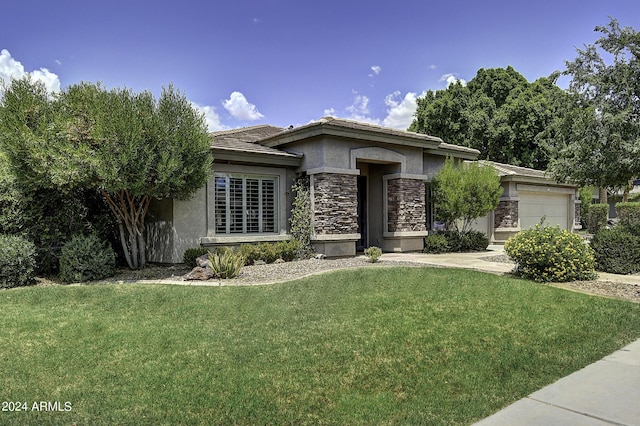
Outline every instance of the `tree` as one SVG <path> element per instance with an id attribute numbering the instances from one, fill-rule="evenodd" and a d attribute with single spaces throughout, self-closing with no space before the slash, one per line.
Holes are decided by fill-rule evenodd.
<path id="1" fill-rule="evenodd" d="M 83 83 L 71 86 L 54 96 L 47 93 L 43 86 L 27 79 L 15 81 L 5 89 L 0 116 L 0 121 L 4 135 L 0 144 L 15 172 L 23 181 L 46 188 L 53 188 L 67 194 L 78 188 L 93 188 L 101 194 L 117 221 L 121 243 L 126 261 L 131 268 L 140 268 L 146 265 L 144 232 L 146 215 L 151 200 L 167 198 L 187 199 L 205 183 L 211 171 L 210 139 L 203 116 L 195 110 L 185 96 L 170 86 L 164 90 L 157 101 L 150 92 L 134 93 L 127 89 L 106 90 L 99 84 Z"/>
<path id="2" fill-rule="evenodd" d="M 444 167 L 438 172 L 433 181 L 434 199 L 438 217 L 447 223 L 454 226 L 457 231 L 463 233 L 469 231 L 473 220 L 486 215 L 497 207 L 503 190 L 500 183 L 500 178 L 493 167 L 474 162 L 457 165 L 451 157 L 445 161 Z M 462 222 L 462 226 L 459 226 L 458 220 Z"/>
<path id="3" fill-rule="evenodd" d="M 593 185 L 614 190 L 627 188 L 629 180 L 640 175 L 640 34 L 631 28 L 621 28 L 616 20 L 612 18 L 606 27 L 598 26 L 594 30 L 604 35 L 593 44 L 577 50 L 578 55 L 572 62 L 567 61 L 565 74 L 572 77 L 569 89 L 577 109 L 556 124 L 558 128 L 554 149 L 554 159 L 549 165 L 549 170 L 556 179 L 575 183 L 582 186 Z"/>
<path id="4" fill-rule="evenodd" d="M 458 83 L 450 85 L 446 90 L 431 91 L 417 100 L 418 106 L 414 120 L 409 128 L 410 131 L 435 135 L 450 143 L 471 147 L 480 150 L 480 159 L 485 159 L 544 170 L 549 160 L 548 141 L 553 136 L 550 125 L 568 106 L 568 96 L 555 84 L 558 74 L 530 83 L 510 66 L 505 69 L 480 69 L 466 87 Z"/>

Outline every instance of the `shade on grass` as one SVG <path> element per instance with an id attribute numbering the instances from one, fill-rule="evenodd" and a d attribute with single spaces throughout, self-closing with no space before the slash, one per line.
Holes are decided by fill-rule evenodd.
<path id="1" fill-rule="evenodd" d="M 0 291 L 0 306 L 3 322 L 0 332 L 0 376 L 2 380 L 2 401 L 69 401 L 71 412 L 0 412 L 1 424 L 72 424 L 390 424 L 468 424 L 588 364 L 640 337 L 640 304 L 584 295 L 515 279 L 469 271 L 423 268 L 375 268 L 335 272 L 289 283 L 255 287 L 193 287 L 122 285 L 28 288 Z"/>

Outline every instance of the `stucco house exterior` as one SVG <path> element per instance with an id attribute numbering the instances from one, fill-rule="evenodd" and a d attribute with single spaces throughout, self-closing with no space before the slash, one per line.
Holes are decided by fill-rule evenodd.
<path id="1" fill-rule="evenodd" d="M 290 239 L 289 222 L 292 199 L 291 186 L 297 176 L 309 175 L 314 227 L 313 243 L 316 251 L 331 257 L 355 255 L 356 251 L 375 245 L 386 251 L 402 252 L 422 250 L 424 237 L 434 228 L 434 206 L 430 199 L 430 182 L 448 156 L 463 161 L 475 161 L 479 154 L 477 150 L 445 143 L 440 138 L 343 119 L 327 117 L 303 126 L 285 128 L 261 125 L 213 133 L 211 149 L 214 157 L 213 172 L 209 182 L 187 201 L 173 200 L 154 201 L 147 224 L 148 261 L 179 264 L 186 249 L 197 246 L 211 247 Z M 476 228 L 488 233 L 492 241 L 501 242 L 508 235 L 536 223 L 535 216 L 544 212 L 548 220 L 570 230 L 576 220 L 576 187 L 557 185 L 545 177 L 543 172 L 492 163 L 500 174 L 505 191 L 500 205 L 494 213 L 476 222 Z M 564 206 L 556 212 L 556 207 L 540 208 L 546 204 Z"/>

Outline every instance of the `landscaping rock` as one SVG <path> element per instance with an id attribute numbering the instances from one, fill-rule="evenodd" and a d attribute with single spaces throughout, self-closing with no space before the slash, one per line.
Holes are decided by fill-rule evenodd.
<path id="1" fill-rule="evenodd" d="M 207 268 L 208 266 L 209 258 L 209 254 L 206 254 L 196 258 L 196 263 L 198 267 L 203 268 Z"/>
<path id="2" fill-rule="evenodd" d="M 286 262 L 281 258 L 276 259 L 273 263 L 275 264 L 279 264 L 284 263 Z"/>
<path id="3" fill-rule="evenodd" d="M 213 271 L 207 267 L 203 268 L 204 267 L 197 266 L 184 276 L 184 280 L 196 280 L 205 281 L 210 279 L 214 277 Z"/>
<path id="4" fill-rule="evenodd" d="M 253 261 L 253 265 L 256 266 L 264 265 L 267 263 L 263 260 L 258 259 Z"/>

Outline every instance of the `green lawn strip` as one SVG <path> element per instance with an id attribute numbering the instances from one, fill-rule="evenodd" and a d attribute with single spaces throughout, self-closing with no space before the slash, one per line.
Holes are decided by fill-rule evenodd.
<path id="1" fill-rule="evenodd" d="M 469 271 L 425 268 L 378 268 L 335 272 L 288 283 L 254 287 L 203 287 L 120 285 L 24 288 L 0 291 L 0 309 L 4 323 L 0 329 L 0 371 L 3 401 L 70 401 L 71 412 L 0 412 L 0 424 L 337 424 L 469 424 L 594 361 L 640 337 L 640 304 L 580 294 L 511 278 Z"/>

